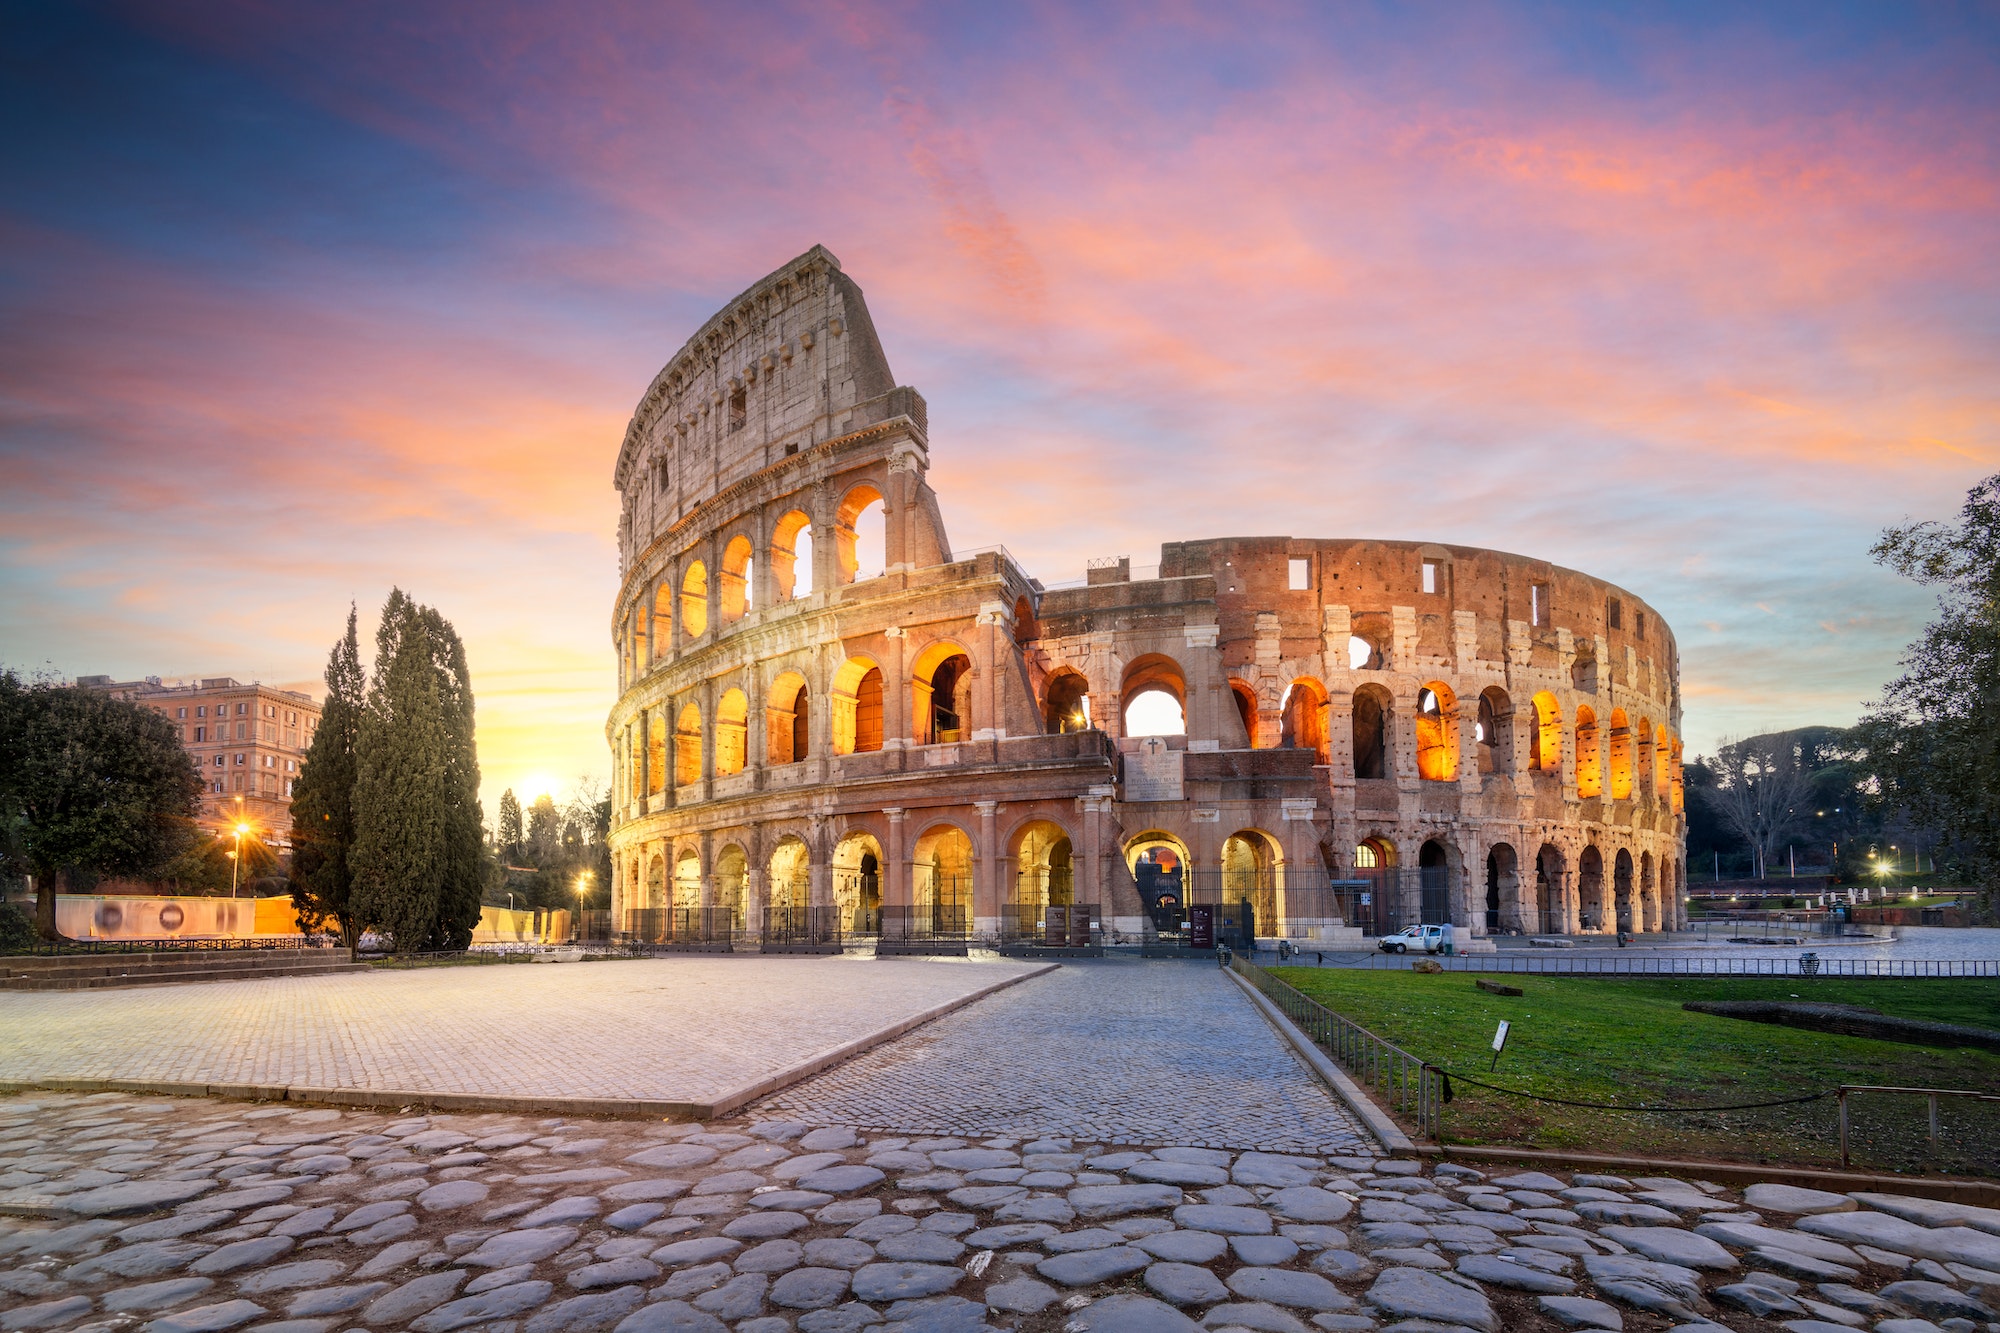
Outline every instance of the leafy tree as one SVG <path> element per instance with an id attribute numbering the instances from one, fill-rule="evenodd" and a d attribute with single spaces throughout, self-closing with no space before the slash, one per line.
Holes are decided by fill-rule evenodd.
<path id="1" fill-rule="evenodd" d="M 55 899 L 60 888 L 101 875 L 149 875 L 179 854 L 191 842 L 202 783 L 172 724 L 156 711 L 91 690 L 44 681 L 23 682 L 12 670 L 0 672 L 0 818 L 10 826 L 8 842 L 36 883 L 36 929 L 43 939 L 63 939 L 56 927 Z"/>
<path id="2" fill-rule="evenodd" d="M 462 641 L 443 617 L 394 588 L 384 608 L 373 672 L 357 738 L 354 796 L 355 837 L 351 858 L 354 911 L 389 932 L 398 951 L 465 948 L 479 919 L 483 842 L 473 730 L 473 700 Z"/>
<path id="3" fill-rule="evenodd" d="M 522 812 L 519 802 L 510 788 L 502 792 L 499 803 L 497 842 L 501 859 L 518 859 L 524 839 Z"/>
<path id="4" fill-rule="evenodd" d="M 237 840 L 232 836 L 215 835 L 197 840 L 162 869 L 159 876 L 178 892 L 200 895 L 219 895 L 229 893 L 233 885 L 242 890 L 274 878 L 283 883 L 282 867 L 278 855 L 260 839 L 248 836 L 241 841 L 240 866 L 232 864 L 231 852 L 237 852 Z"/>
<path id="5" fill-rule="evenodd" d="M 1871 551 L 1878 561 L 1919 583 L 1939 587 L 1939 614 L 1902 658 L 1903 674 L 1889 683 L 1855 731 L 1884 803 L 1904 809 L 1921 825 L 1937 829 L 1946 841 L 1948 854 L 1984 894 L 1984 915 L 1992 916 L 2000 883 L 2000 474 L 1981 481 L 1969 493 L 1956 525 L 1920 521 L 1887 530 Z"/>
<path id="6" fill-rule="evenodd" d="M 1795 745 L 1784 732 L 1750 741 L 1725 743 L 1708 766 L 1716 774 L 1715 786 L 1701 789 L 1701 794 L 1723 826 L 1736 835 L 1751 850 L 1753 878 L 1764 878 L 1772 855 L 1785 844 L 1787 837 L 1807 824 L 1811 816 L 1812 781 Z"/>
<path id="7" fill-rule="evenodd" d="M 525 852 L 529 863 L 541 869 L 557 868 L 562 854 L 562 818 L 551 796 L 545 793 L 536 798 L 528 812 Z"/>
<path id="8" fill-rule="evenodd" d="M 355 910 L 351 858 L 355 837 L 354 795 L 357 769 L 356 751 L 365 703 L 364 680 L 359 655 L 356 610 L 351 606 L 345 634 L 332 648 L 324 676 L 328 689 L 320 720 L 295 784 L 291 810 L 293 824 L 292 891 L 299 927 L 309 935 L 336 925 L 345 946 L 354 951 L 363 930 L 372 924 Z"/>

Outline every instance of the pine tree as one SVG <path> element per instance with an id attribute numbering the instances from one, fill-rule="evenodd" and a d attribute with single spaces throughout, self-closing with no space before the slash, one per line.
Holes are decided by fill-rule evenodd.
<path id="1" fill-rule="evenodd" d="M 499 799 L 497 840 L 498 850 L 504 862 L 519 859 L 524 836 L 521 807 L 511 788 L 504 791 Z"/>
<path id="2" fill-rule="evenodd" d="M 332 648 L 324 677 L 328 688 L 319 726 L 312 739 L 295 786 L 291 809 L 293 825 L 292 894 L 300 929 L 309 934 L 335 924 L 346 947 L 356 949 L 362 931 L 372 924 L 353 909 L 351 856 L 355 835 L 354 797 L 357 741 L 364 707 L 364 678 L 359 658 L 356 611 L 351 607 L 345 635 Z"/>
<path id="3" fill-rule="evenodd" d="M 472 697 L 463 646 L 455 631 L 435 610 L 420 606 L 396 588 L 384 607 L 374 667 L 356 747 L 354 875 L 353 899 L 357 913 L 390 933 L 398 952 L 466 947 L 479 918 L 482 844 Z"/>

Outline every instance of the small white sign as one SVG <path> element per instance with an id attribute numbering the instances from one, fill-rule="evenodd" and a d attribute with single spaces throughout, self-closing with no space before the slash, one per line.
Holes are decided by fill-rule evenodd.
<path id="1" fill-rule="evenodd" d="M 1507 1039 L 1510 1025 L 1509 1021 L 1502 1019 L 1499 1023 L 1491 1045 L 1492 1050 L 1497 1054 L 1503 1050 Z"/>

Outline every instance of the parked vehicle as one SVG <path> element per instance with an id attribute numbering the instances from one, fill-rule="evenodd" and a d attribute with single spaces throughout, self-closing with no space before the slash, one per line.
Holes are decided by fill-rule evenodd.
<path id="1" fill-rule="evenodd" d="M 1378 948 L 1386 953 L 1405 954 L 1413 946 L 1421 949 L 1428 954 L 1436 954 L 1444 945 L 1444 927 L 1440 925 L 1414 925 L 1382 938 L 1378 943 Z"/>

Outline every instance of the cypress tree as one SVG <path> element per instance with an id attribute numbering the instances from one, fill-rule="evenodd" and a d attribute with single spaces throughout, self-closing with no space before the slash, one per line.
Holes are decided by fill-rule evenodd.
<path id="1" fill-rule="evenodd" d="M 499 799 L 497 837 L 498 849 L 502 858 L 509 861 L 519 859 L 524 836 L 521 807 L 511 788 L 504 791 Z"/>
<path id="2" fill-rule="evenodd" d="M 356 748 L 363 708 L 365 682 L 359 659 L 356 612 L 351 606 L 345 636 L 332 647 L 324 676 L 328 689 L 320 721 L 295 784 L 291 809 L 293 825 L 292 895 L 300 929 L 309 934 L 336 924 L 344 945 L 352 951 L 369 923 L 353 910 L 351 856 L 355 831 L 353 800 L 356 770 Z"/>
<path id="3" fill-rule="evenodd" d="M 463 645 L 447 621 L 394 588 L 383 612 L 374 667 L 357 739 L 354 795 L 353 902 L 358 915 L 388 931 L 398 952 L 465 947 L 479 918 L 481 830 L 472 698 Z"/>

